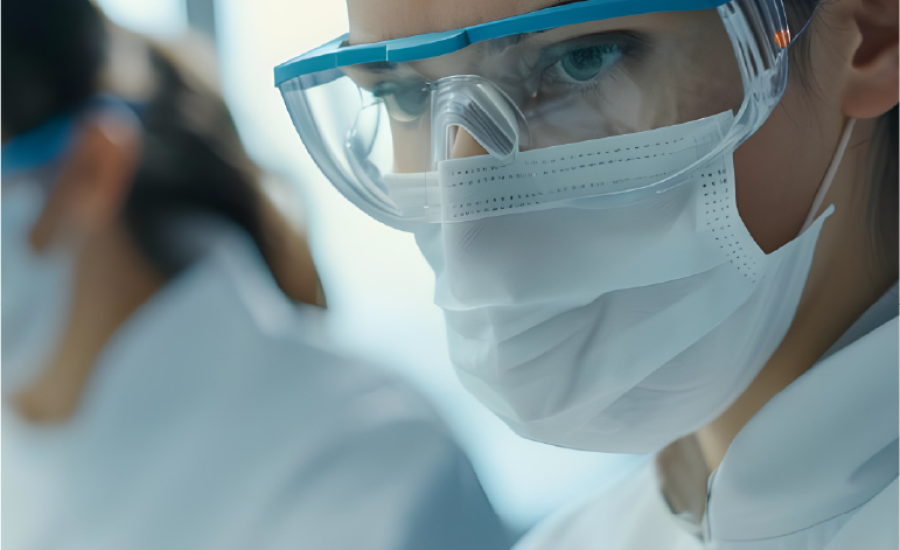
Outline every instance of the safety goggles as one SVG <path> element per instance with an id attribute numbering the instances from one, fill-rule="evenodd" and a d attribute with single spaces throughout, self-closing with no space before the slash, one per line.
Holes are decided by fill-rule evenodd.
<path id="1" fill-rule="evenodd" d="M 761 125 L 783 94 L 787 77 L 787 49 L 790 39 L 782 0 L 586 0 L 466 28 L 369 44 L 350 45 L 347 34 L 275 68 L 276 81 L 298 133 L 320 169 L 347 198 L 375 218 L 401 229 L 414 222 L 442 222 L 441 177 L 453 160 L 476 152 L 492 156 L 500 168 L 530 153 L 583 142 L 600 151 L 608 138 L 636 135 L 732 112 L 728 125 L 717 129 L 712 143 L 686 144 L 678 152 L 677 168 L 642 180 L 640 189 L 662 190 L 678 181 L 678 175 L 695 169 L 724 149 L 733 150 Z M 605 152 L 631 158 L 648 152 L 637 149 L 654 144 L 636 141 L 633 148 Z M 610 190 L 598 187 L 595 194 L 634 192 L 636 188 Z M 490 181 L 490 174 L 472 174 L 474 181 Z"/>

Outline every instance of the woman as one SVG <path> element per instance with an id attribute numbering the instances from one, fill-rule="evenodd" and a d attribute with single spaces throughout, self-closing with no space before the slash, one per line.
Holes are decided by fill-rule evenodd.
<path id="1" fill-rule="evenodd" d="M 414 234 L 436 275 L 435 301 L 445 312 L 451 356 L 462 384 L 523 437 L 588 451 L 655 453 L 655 468 L 538 529 L 522 548 L 732 548 L 739 549 L 897 548 L 897 273 L 897 202 L 898 4 L 896 0 L 743 0 L 419 2 L 348 0 L 350 33 L 276 68 L 275 77 L 297 130 L 324 173 L 353 202 L 380 221 Z"/>
<path id="2" fill-rule="evenodd" d="M 316 303 L 317 279 L 305 240 L 292 231 L 262 191 L 261 175 L 245 153 L 225 105 L 211 82 L 187 62 L 204 51 L 197 42 L 162 48 L 107 24 L 89 1 L 26 1 L 3 4 L 3 358 L 4 380 L 3 451 L 4 548 L 506 548 L 506 537 L 464 455 L 428 406 L 405 385 L 371 367 L 349 361 L 332 351 L 323 335 L 324 311 L 305 303 Z"/>

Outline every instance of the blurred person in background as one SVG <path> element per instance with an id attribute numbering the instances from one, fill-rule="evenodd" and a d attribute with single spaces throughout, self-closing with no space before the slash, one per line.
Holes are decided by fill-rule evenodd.
<path id="1" fill-rule="evenodd" d="M 262 191 L 262 174 L 246 155 L 224 102 L 201 65 L 205 45 L 193 40 L 164 47 L 110 25 L 88 0 L 5 0 L 2 7 L 2 170 L 3 546 L 8 549 L 104 548 L 325 549 L 505 549 L 509 542 L 466 457 L 428 405 L 405 385 L 370 366 L 341 359 L 322 339 L 324 309 L 310 305 L 321 301 L 315 268 L 305 242 Z"/>

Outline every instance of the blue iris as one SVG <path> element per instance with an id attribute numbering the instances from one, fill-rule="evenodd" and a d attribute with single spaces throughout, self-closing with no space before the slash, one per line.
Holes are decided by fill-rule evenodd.
<path id="1" fill-rule="evenodd" d="M 584 47 L 573 50 L 560 59 L 560 68 L 567 77 L 577 82 L 587 82 L 607 72 L 623 55 L 623 47 L 618 44 L 603 44 Z"/>

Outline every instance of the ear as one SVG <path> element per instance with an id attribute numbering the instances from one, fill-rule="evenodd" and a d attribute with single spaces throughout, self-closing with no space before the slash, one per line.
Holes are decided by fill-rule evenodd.
<path id="1" fill-rule="evenodd" d="M 42 213 L 31 234 L 32 245 L 38 250 L 71 238 L 83 238 L 115 222 L 122 203 L 132 183 L 140 154 L 140 126 L 129 114 L 108 111 L 87 114 L 80 123 L 71 149 L 68 153 Z"/>
<path id="2" fill-rule="evenodd" d="M 843 111 L 846 116 L 861 119 L 878 117 L 897 105 L 900 88 L 898 84 L 900 56 L 898 52 L 898 0 L 853 0 L 850 14 L 853 19 L 858 44 L 852 58 L 849 77 L 843 99 Z"/>

